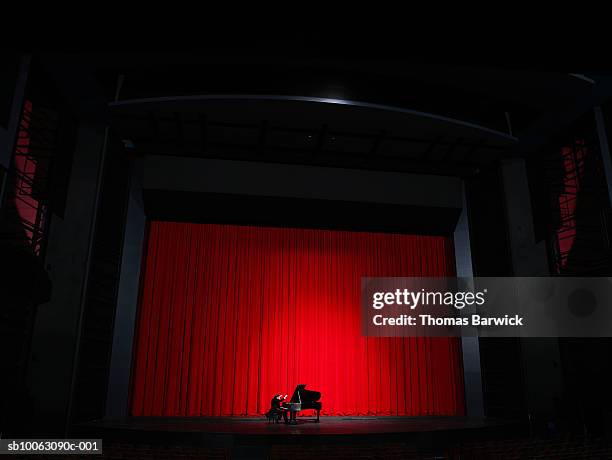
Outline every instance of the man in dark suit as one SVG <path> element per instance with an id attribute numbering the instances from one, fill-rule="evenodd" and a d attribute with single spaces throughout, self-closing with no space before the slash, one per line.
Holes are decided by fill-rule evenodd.
<path id="1" fill-rule="evenodd" d="M 285 423 L 288 423 L 287 411 L 282 405 L 282 401 L 287 398 L 287 395 L 275 394 L 271 401 L 271 407 L 269 412 L 270 416 L 271 414 L 277 421 L 280 417 L 281 414 Z"/>

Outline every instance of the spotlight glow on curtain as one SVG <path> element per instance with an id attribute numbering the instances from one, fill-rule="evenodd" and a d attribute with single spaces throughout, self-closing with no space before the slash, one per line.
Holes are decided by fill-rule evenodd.
<path id="1" fill-rule="evenodd" d="M 273 393 L 291 393 L 300 382 L 322 393 L 323 415 L 460 415 L 464 413 L 463 374 L 459 339 L 453 338 L 364 338 L 360 326 L 360 285 L 362 276 L 452 276 L 455 272 L 452 240 L 443 237 L 181 223 L 151 222 L 132 381 L 131 413 L 137 416 L 217 416 L 261 414 L 268 410 Z"/>

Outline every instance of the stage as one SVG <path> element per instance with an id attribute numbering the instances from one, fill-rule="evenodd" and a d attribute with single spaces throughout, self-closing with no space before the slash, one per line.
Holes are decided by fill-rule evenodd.
<path id="1" fill-rule="evenodd" d="M 418 460 L 438 458 L 513 458 L 557 458 L 570 453 L 576 454 L 573 458 L 611 458 L 612 451 L 606 441 L 554 437 L 545 439 L 528 436 L 528 427 L 524 424 L 487 418 L 426 416 L 420 417 L 336 417 L 324 416 L 319 423 L 299 417 L 299 425 L 270 424 L 263 418 L 136 417 L 98 420 L 77 425 L 71 435 L 76 438 L 101 438 L 103 443 L 103 458 L 184 460 L 199 458 L 221 460 L 256 459 L 274 460 L 324 458 L 343 460 L 362 458 L 385 460 Z"/>
<path id="2" fill-rule="evenodd" d="M 315 423 L 313 418 L 299 417 L 297 425 L 268 423 L 264 417 L 230 417 L 131 417 L 116 419 L 103 419 L 75 426 L 75 435 L 103 438 L 105 442 L 158 443 L 164 444 L 183 443 L 191 445 L 214 446 L 300 444 L 323 443 L 357 443 L 402 442 L 416 445 L 434 443 L 448 444 L 463 441 L 494 439 L 524 433 L 525 428 L 522 424 L 489 418 L 424 416 L 420 417 L 391 417 L 357 416 L 338 417 L 322 416 L 320 423 Z"/>

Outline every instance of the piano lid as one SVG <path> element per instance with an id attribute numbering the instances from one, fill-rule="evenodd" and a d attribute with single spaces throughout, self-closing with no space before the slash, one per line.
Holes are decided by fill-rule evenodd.
<path id="1" fill-rule="evenodd" d="M 305 389 L 306 383 L 297 385 L 291 398 L 289 403 L 297 403 L 314 402 L 319 400 L 321 396 L 320 392 L 308 390 Z"/>

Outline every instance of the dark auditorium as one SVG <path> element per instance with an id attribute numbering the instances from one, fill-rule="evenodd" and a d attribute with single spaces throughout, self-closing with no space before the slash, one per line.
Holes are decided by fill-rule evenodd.
<path id="1" fill-rule="evenodd" d="M 3 52 L 0 61 L 0 459 L 201 459 L 612 459 L 612 71 L 590 65 L 524 65 L 472 60 L 435 61 L 299 42 L 293 45 L 243 41 L 195 51 L 102 53 L 94 52 Z"/>

